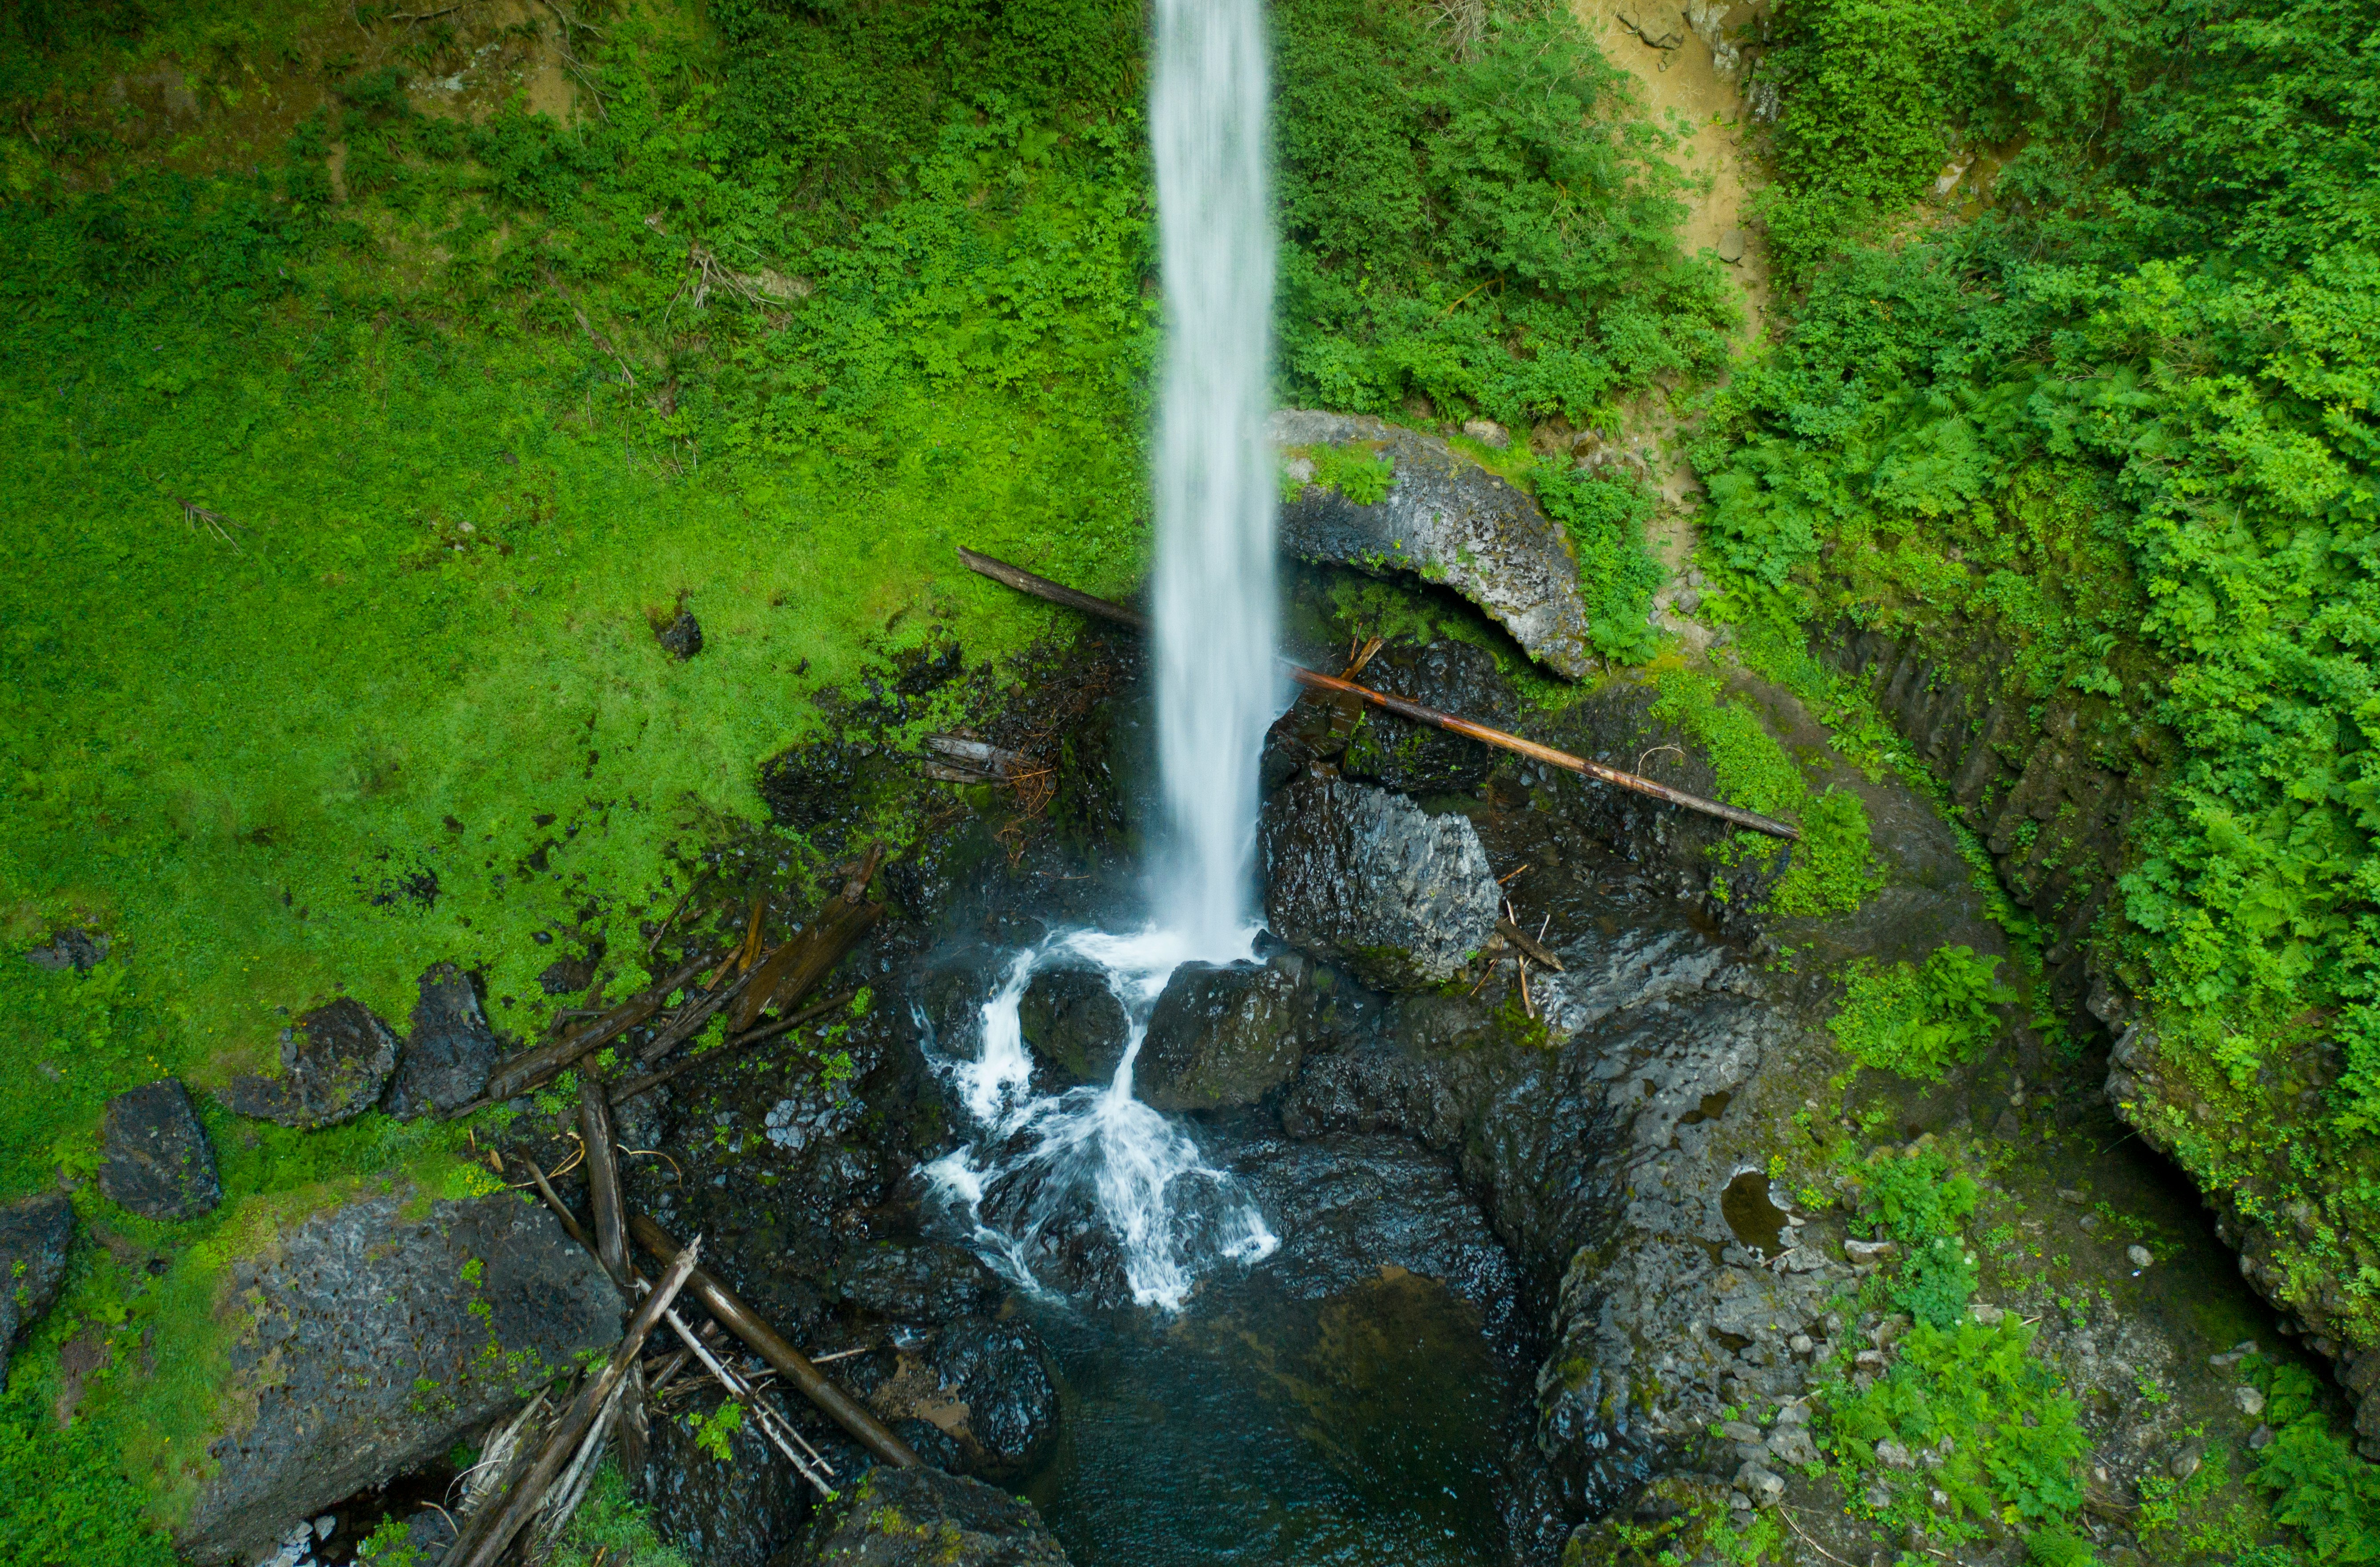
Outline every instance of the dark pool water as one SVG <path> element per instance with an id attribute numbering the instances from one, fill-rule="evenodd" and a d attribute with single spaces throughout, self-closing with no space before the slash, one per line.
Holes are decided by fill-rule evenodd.
<path id="1" fill-rule="evenodd" d="M 1488 1344 L 1478 1309 L 1435 1281 L 1394 1268 L 1325 1298 L 1298 1298 L 1258 1269 L 1208 1280 L 1180 1317 L 1029 1306 L 1058 1360 L 1065 1385 L 1064 1433 L 1055 1458 L 1026 1489 L 1078 1567 L 1164 1567 L 1176 1563 L 1484 1565 L 1506 1560 L 1497 1504 L 1507 1420 L 1519 1389 Z"/>

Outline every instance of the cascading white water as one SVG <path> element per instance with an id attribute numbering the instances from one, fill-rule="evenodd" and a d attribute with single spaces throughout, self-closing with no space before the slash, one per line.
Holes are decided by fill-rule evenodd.
<path id="1" fill-rule="evenodd" d="M 1164 836 L 1150 926 L 1135 937 L 1071 931 L 1018 954 L 981 1014 L 981 1043 L 971 1060 L 929 1049 L 978 1124 L 978 1138 L 931 1167 L 941 1188 L 972 1218 L 978 1243 L 1020 1284 L 1035 1289 L 1034 1247 L 1048 1225 L 1069 1221 L 1086 1196 L 1116 1242 L 1133 1298 L 1171 1309 L 1182 1305 L 1200 1267 L 1218 1260 L 1259 1261 L 1279 1245 L 1257 1208 L 1203 1160 L 1189 1133 L 1133 1097 L 1132 1076 L 1150 1012 L 1172 970 L 1184 961 L 1232 962 L 1251 955 L 1258 759 L 1266 729 L 1281 707 L 1274 556 L 1275 482 L 1266 427 L 1273 248 L 1266 176 L 1267 78 L 1260 0 L 1158 0 L 1151 117 L 1169 337 L 1158 428 L 1154 640 Z M 1018 1005 L 1037 966 L 1087 959 L 1101 968 L 1130 1019 L 1129 1045 L 1111 1083 L 1035 1095 Z M 984 1212 L 995 1186 L 998 1223 Z"/>
<path id="2" fill-rule="evenodd" d="M 1259 751 L 1266 728 L 1280 711 L 1274 550 L 1276 480 L 1265 431 L 1274 256 L 1266 166 L 1267 75 L 1260 0 L 1158 0 L 1150 125 L 1157 178 L 1161 267 L 1171 324 L 1157 438 L 1154 627 L 1161 785 L 1170 834 L 1158 879 L 1158 922 L 1184 934 L 1193 955 L 1216 956 L 1245 942 L 1252 890 Z"/>

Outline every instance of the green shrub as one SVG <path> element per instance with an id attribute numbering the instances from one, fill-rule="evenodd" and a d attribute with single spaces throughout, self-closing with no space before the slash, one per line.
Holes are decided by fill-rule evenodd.
<path id="1" fill-rule="evenodd" d="M 1939 948 L 1919 966 L 1901 962 L 1881 970 L 1865 960 L 1854 968 L 1841 1006 L 1829 1025 L 1839 1043 L 1864 1064 L 1928 1082 L 1937 1078 L 1949 1064 L 1965 1060 L 1998 1033 L 2001 1024 L 1992 1008 L 2018 1001 L 2018 995 L 1995 980 L 1999 957 L 1981 957 L 1964 944 Z"/>
<path id="2" fill-rule="evenodd" d="M 1643 484 L 1623 476 L 1557 468 L 1535 478 L 1535 495 L 1543 511 L 1562 527 L 1576 556 L 1580 587 L 1586 604 L 1589 638 L 1598 655 L 1619 662 L 1638 662 L 1650 656 L 1658 640 L 1648 620 L 1652 599 L 1665 577 L 1648 547 L 1645 529 L 1657 508 L 1658 498 Z"/>
<path id="3" fill-rule="evenodd" d="M 2360 1563 L 2380 1561 L 2380 1467 L 2360 1457 L 2322 1403 L 2320 1384 L 2304 1367 L 2292 1364 L 2257 1363 L 2252 1369 L 2267 1392 L 2266 1421 L 2276 1431 L 2250 1478 L 2260 1488 L 2276 1494 L 2275 1516 L 2302 1532 L 2317 1561 Z"/>

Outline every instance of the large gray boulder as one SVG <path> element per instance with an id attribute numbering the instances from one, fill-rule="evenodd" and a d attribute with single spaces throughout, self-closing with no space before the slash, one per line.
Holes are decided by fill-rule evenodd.
<path id="1" fill-rule="evenodd" d="M 181 1081 L 169 1077 L 131 1089 L 109 1101 L 103 1123 L 103 1162 L 97 1180 L 103 1193 L 126 1209 L 153 1221 L 184 1221 L 200 1216 L 219 1205 L 223 1195 L 212 1149 Z"/>
<path id="2" fill-rule="evenodd" d="M 280 1537 L 291 1522 L 449 1449 L 461 1435 L 519 1405 L 524 1389 L 569 1366 L 580 1352 L 611 1347 L 622 1328 L 622 1300 L 590 1257 L 567 1240 L 545 1210 L 510 1192 L 460 1201 L 424 1201 L 403 1193 L 357 1201 L 310 1219 L 227 1269 L 222 1310 L 233 1319 L 228 1365 L 216 1394 L 221 1435 L 206 1450 L 217 1469 L 203 1480 L 175 1533 L 183 1555 L 200 1564 L 250 1559 Z"/>
<path id="3" fill-rule="evenodd" d="M 0 1209 L 0 1389 L 5 1389 L 9 1356 L 20 1334 L 43 1317 L 55 1303 L 64 1280 L 75 1226 L 75 1214 L 66 1196 L 54 1193 L 20 1200 Z"/>
<path id="4" fill-rule="evenodd" d="M 410 1033 L 403 1047 L 383 1103 L 388 1113 L 400 1121 L 453 1110 L 475 1099 L 485 1087 L 490 1071 L 505 1052 L 504 1041 L 487 1022 L 473 978 L 451 963 L 439 963 L 421 975 Z"/>
<path id="5" fill-rule="evenodd" d="M 1405 571 L 1461 592 L 1507 629 L 1538 663 L 1575 680 L 1590 672 L 1589 616 L 1579 588 L 1577 560 L 1563 528 L 1545 515 L 1529 495 L 1454 452 L 1444 442 L 1366 417 L 1286 408 L 1273 414 L 1269 431 L 1276 446 L 1293 455 L 1300 448 L 1365 446 L 1392 460 L 1395 479 L 1384 496 L 1366 505 L 1320 483 L 1304 483 L 1281 509 L 1281 547 L 1306 560 L 1348 565 L 1377 575 Z"/>
<path id="6" fill-rule="evenodd" d="M 1499 903 L 1498 886 L 1473 823 L 1461 815 L 1432 816 L 1402 796 L 1336 778 L 1307 776 L 1293 782 L 1266 801 L 1260 832 L 1267 878 L 1266 917 L 1276 937 L 1314 955 L 1344 964 L 1366 984 L 1384 989 L 1421 989 L 1440 983 L 1459 973 L 1493 935 Z"/>
<path id="7" fill-rule="evenodd" d="M 813 1524 L 805 1549 L 792 1559 L 796 1567 L 1067 1567 L 1068 1559 L 1042 1524 L 1031 1503 L 986 1484 L 929 1468 L 877 1467 L 862 1477 L 842 1504 L 823 1510 Z"/>
<path id="8" fill-rule="evenodd" d="M 345 997 L 305 1015 L 282 1035 L 279 1075 L 242 1075 L 218 1092 L 218 1098 L 234 1111 L 303 1130 L 342 1123 L 362 1113 L 379 1099 L 396 1064 L 397 1040 L 385 1024 L 359 1002 Z"/>
<path id="9" fill-rule="evenodd" d="M 1176 968 L 1154 1008 L 1134 1073 L 1135 1096 L 1160 1111 L 1200 1111 L 1253 1103 L 1292 1076 L 1302 1056 L 1300 998 L 1293 979 L 1269 966 L 1244 963 L 1222 966 L 1193 962 Z"/>

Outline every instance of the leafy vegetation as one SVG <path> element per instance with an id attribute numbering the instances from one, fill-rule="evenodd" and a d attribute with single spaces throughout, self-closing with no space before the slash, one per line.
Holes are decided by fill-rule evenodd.
<path id="1" fill-rule="evenodd" d="M 2276 1494 L 2275 1516 L 2301 1530 L 2317 1561 L 2352 1563 L 2380 1561 L 2380 1468 L 2360 1458 L 2340 1433 L 2313 1374 L 2298 1365 L 2257 1362 L 2251 1368 L 2267 1394 L 2266 1420 L 2275 1433 L 2252 1477 L 2255 1484 Z"/>
<path id="2" fill-rule="evenodd" d="M 1997 957 L 1979 958 L 1970 946 L 1951 945 L 1936 950 L 1920 966 L 1902 962 L 1883 969 L 1865 964 L 1852 972 L 1841 1007 L 1830 1026 L 1839 1042 L 1864 1064 L 1921 1080 L 1934 1081 L 1952 1063 L 1965 1060 L 1998 1033 L 2000 1024 L 1992 1008 L 2017 1001 L 2017 994 L 1996 980 Z"/>

